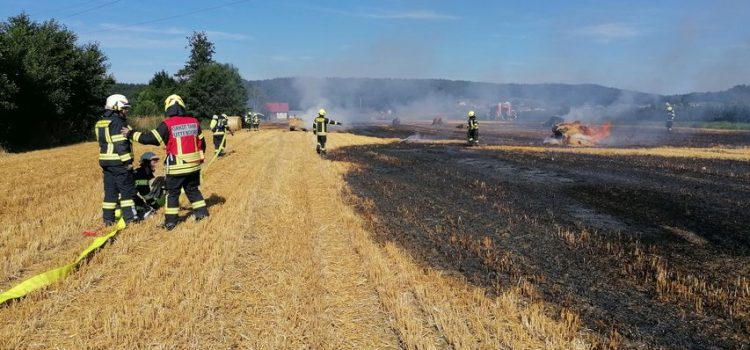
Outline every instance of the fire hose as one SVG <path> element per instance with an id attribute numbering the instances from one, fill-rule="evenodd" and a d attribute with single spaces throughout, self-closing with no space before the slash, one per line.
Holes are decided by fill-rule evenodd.
<path id="1" fill-rule="evenodd" d="M 118 219 L 117 223 L 112 231 L 105 235 L 95 238 L 91 244 L 81 252 L 75 261 L 69 264 L 38 274 L 27 279 L 0 294 L 0 305 L 4 305 L 8 301 L 21 298 L 32 292 L 46 287 L 66 277 L 72 273 L 96 251 L 101 248 L 127 226 L 118 209 L 117 213 Z M 223 151 L 226 139 L 226 134 L 224 134 L 220 146 L 216 151 L 213 157 L 207 165 L 205 171 L 217 159 L 219 154 Z M 202 178 L 203 170 L 201 173 L 201 182 L 203 182 Z"/>
<path id="2" fill-rule="evenodd" d="M 85 249 L 79 255 L 75 261 L 70 264 L 47 271 L 29 278 L 15 286 L 1 293 L 0 294 L 0 305 L 4 304 L 8 301 L 21 298 L 34 291 L 41 289 L 54 283 L 66 277 L 76 270 L 91 255 L 97 250 L 101 248 L 127 226 L 122 217 L 119 217 L 114 229 L 104 236 L 98 237 Z"/>

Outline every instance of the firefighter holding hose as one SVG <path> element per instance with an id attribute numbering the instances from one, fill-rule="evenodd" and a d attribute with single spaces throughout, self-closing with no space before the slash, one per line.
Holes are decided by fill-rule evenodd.
<path id="1" fill-rule="evenodd" d="M 210 123 L 210 128 L 213 134 L 213 140 L 215 152 L 218 152 L 218 156 L 224 156 L 224 148 L 226 148 L 226 132 L 229 131 L 233 135 L 232 131 L 228 129 L 228 120 L 226 114 L 221 114 L 221 116 L 213 115 L 212 121 Z"/>
<path id="2" fill-rule="evenodd" d="M 166 203 L 164 229 L 171 230 L 176 227 L 179 209 L 179 196 L 183 189 L 191 204 L 195 220 L 199 221 L 209 216 L 205 201 L 199 189 L 201 168 L 204 160 L 205 144 L 199 121 L 194 117 L 187 114 L 185 104 L 179 95 L 170 95 L 165 101 L 166 119 L 155 129 L 145 132 L 133 132 L 128 129 L 122 129 L 123 134 L 134 141 L 144 144 L 165 146 L 167 155 L 165 159 L 167 199 Z"/>

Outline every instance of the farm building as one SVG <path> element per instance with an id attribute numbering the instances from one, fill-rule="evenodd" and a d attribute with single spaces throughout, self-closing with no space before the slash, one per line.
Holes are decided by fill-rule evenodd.
<path id="1" fill-rule="evenodd" d="M 265 114 L 269 120 L 278 119 L 287 119 L 289 114 L 289 107 L 288 103 L 272 102 L 274 103 L 265 103 L 264 108 Z"/>

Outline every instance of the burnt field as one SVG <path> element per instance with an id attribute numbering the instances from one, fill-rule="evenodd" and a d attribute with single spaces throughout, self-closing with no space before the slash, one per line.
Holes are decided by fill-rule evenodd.
<path id="1" fill-rule="evenodd" d="M 651 124 L 647 125 L 613 125 L 612 135 L 601 144 L 605 147 L 654 147 L 659 146 L 682 147 L 720 147 L 733 148 L 750 146 L 750 131 L 740 131 L 718 130 L 687 128 L 675 128 L 674 132 L 670 133 L 660 124 Z M 371 136 L 406 138 L 410 137 L 425 140 L 465 140 L 466 128 L 459 128 L 467 123 L 463 120 L 450 120 L 440 125 L 433 125 L 428 121 L 417 121 L 411 122 L 406 125 L 395 126 L 364 124 L 357 125 L 353 133 Z M 542 145 L 544 138 L 551 136 L 551 125 L 545 125 L 541 123 L 521 123 L 486 121 L 480 121 L 480 137 L 483 145 Z"/>
<path id="2" fill-rule="evenodd" d="M 466 278 L 490 293 L 501 293 L 509 288 L 521 287 L 527 300 L 546 302 L 550 314 L 565 315 L 571 310 L 604 348 L 747 348 L 750 343 L 750 163 L 748 155 L 749 133 L 681 129 L 671 135 L 658 128 L 615 128 L 611 138 L 599 149 L 542 148 L 540 141 L 550 133 L 547 127 L 501 124 L 482 124 L 481 139 L 484 147 L 466 148 L 462 143 L 466 130 L 455 128 L 455 123 L 439 126 L 424 124 L 356 128 L 352 133 L 408 139 L 400 143 L 344 147 L 330 157 L 335 161 L 353 162 L 357 168 L 345 177 L 353 193 L 351 199 L 381 242 L 394 242 L 425 264 Z M 674 147 L 660 152 L 647 150 L 630 154 L 617 151 L 655 145 Z M 714 147 L 699 152 L 698 147 Z"/>

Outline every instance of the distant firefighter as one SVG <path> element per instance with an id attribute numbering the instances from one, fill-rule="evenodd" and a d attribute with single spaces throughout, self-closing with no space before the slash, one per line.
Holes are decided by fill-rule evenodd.
<path id="1" fill-rule="evenodd" d="M 476 119 L 475 112 L 470 110 L 467 115 L 468 117 L 468 129 L 467 136 L 469 145 L 478 145 L 479 141 L 478 123 Z"/>
<path id="2" fill-rule="evenodd" d="M 327 125 L 342 125 L 342 123 L 332 120 L 327 118 L 325 109 L 320 109 L 317 116 L 314 121 L 313 126 L 313 132 L 317 137 L 317 143 L 316 150 L 318 154 L 325 155 L 326 153 L 327 129 Z"/>
<path id="3" fill-rule="evenodd" d="M 252 119 L 252 128 L 257 131 L 259 131 L 260 121 L 260 119 L 259 114 L 255 113 L 254 112 Z"/>
<path id="4" fill-rule="evenodd" d="M 253 117 L 254 113 L 250 111 L 246 113 L 243 119 L 244 127 L 251 131 L 252 127 Z"/>
<path id="5" fill-rule="evenodd" d="M 225 153 L 224 151 L 226 147 L 226 133 L 227 131 L 233 135 L 233 133 L 228 127 L 228 120 L 226 114 L 221 114 L 220 116 L 214 115 L 210 124 L 210 128 L 213 134 L 213 141 L 215 149 L 219 156 L 223 156 Z"/>
<path id="6" fill-rule="evenodd" d="M 671 133 L 673 128 L 674 121 L 676 117 L 675 113 L 674 108 L 669 102 L 666 102 L 666 106 L 665 108 L 667 115 L 666 121 L 666 125 L 667 131 Z"/>

